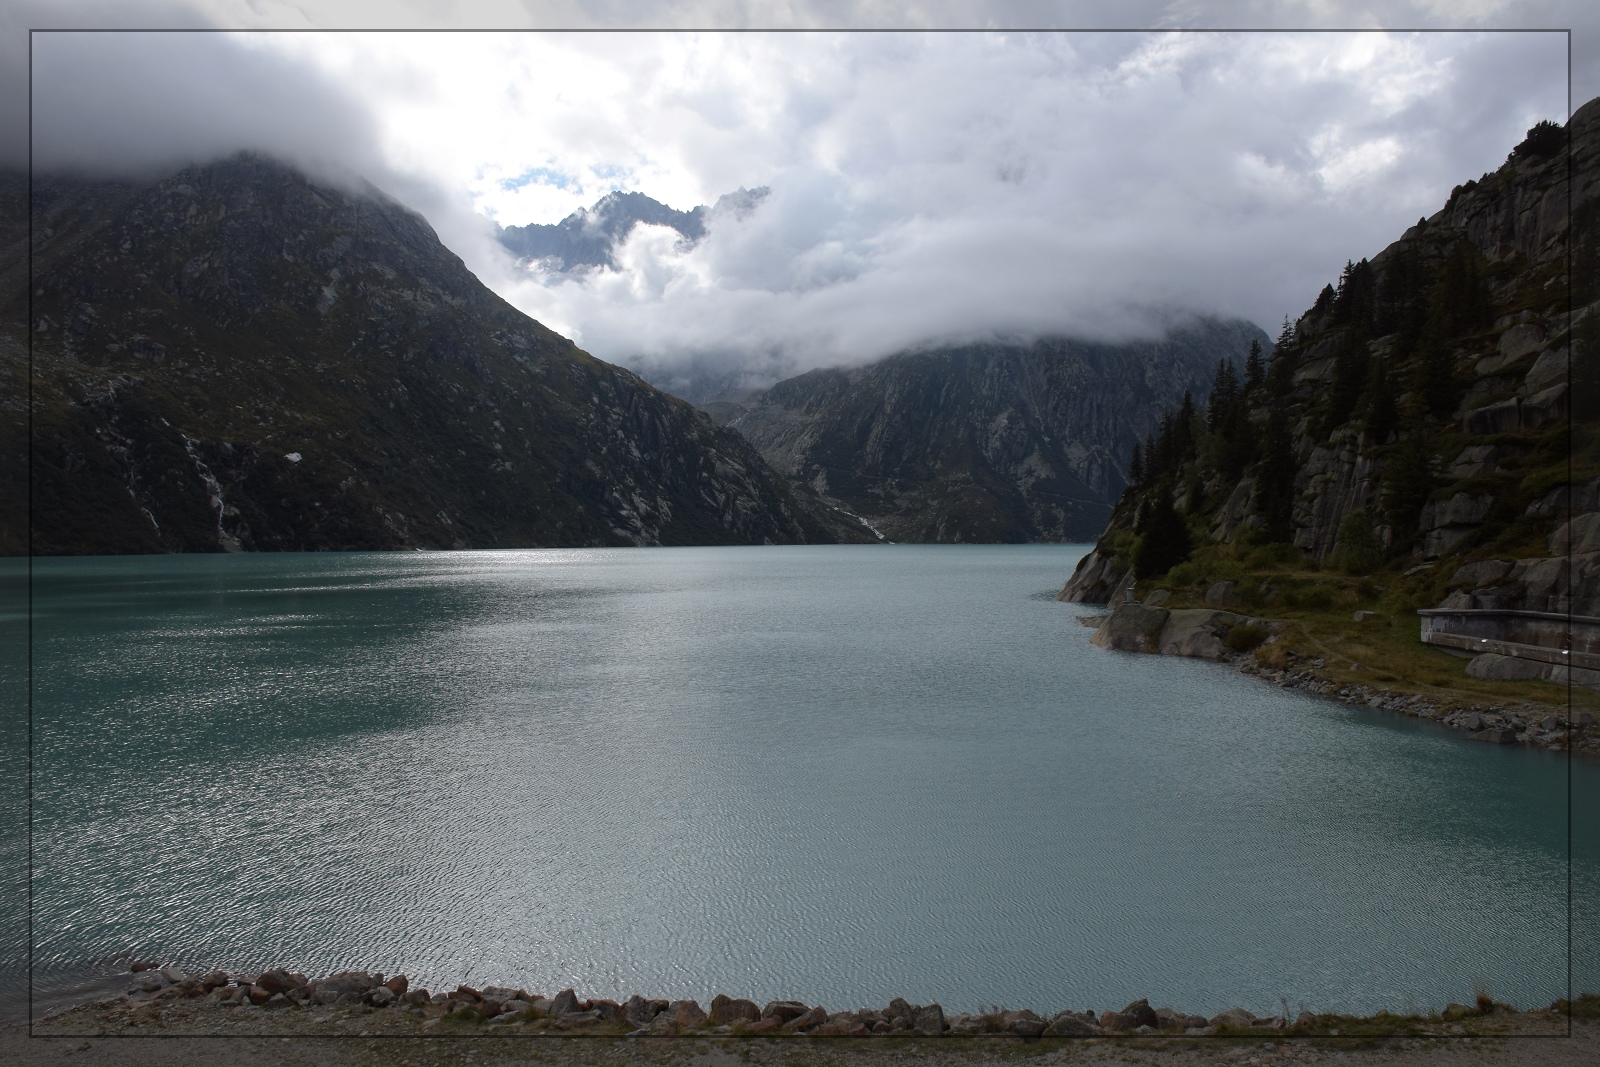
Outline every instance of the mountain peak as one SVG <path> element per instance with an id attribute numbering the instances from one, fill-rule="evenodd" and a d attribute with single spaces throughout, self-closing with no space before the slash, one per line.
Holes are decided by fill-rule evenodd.
<path id="1" fill-rule="evenodd" d="M 687 211 L 679 211 L 645 194 L 634 191 L 611 191 L 587 208 L 581 208 L 555 224 L 533 224 L 500 228 L 498 235 L 500 243 L 520 258 L 544 261 L 545 265 L 563 273 L 584 267 L 616 267 L 615 252 L 638 224 L 665 226 L 677 232 L 685 244 L 692 245 L 705 237 L 708 217 L 727 214 L 738 220 L 747 217 L 770 191 L 764 187 L 754 189 L 742 188 L 720 197 L 714 206 L 699 205 Z"/>

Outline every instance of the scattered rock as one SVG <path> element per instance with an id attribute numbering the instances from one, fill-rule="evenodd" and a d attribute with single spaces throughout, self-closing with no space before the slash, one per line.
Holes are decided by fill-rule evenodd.
<path id="1" fill-rule="evenodd" d="M 255 984 L 274 994 L 279 993 L 286 993 L 294 984 L 291 980 L 288 972 L 283 969 L 274 969 L 262 973 L 257 979 Z"/>
<path id="2" fill-rule="evenodd" d="M 1159 1019 L 1155 1011 L 1149 1004 L 1147 999 L 1142 998 L 1131 1003 L 1118 1013 L 1127 1028 L 1137 1028 L 1141 1026 L 1149 1026 L 1154 1027 L 1159 1024 Z"/>
<path id="3" fill-rule="evenodd" d="M 1541 351 L 1546 346 L 1542 330 L 1538 325 L 1529 322 L 1511 326 L 1501 335 L 1498 346 L 1498 354 L 1509 362 L 1514 362 L 1530 354 Z"/>
<path id="4" fill-rule="evenodd" d="M 1552 556 L 1565 556 L 1570 553 L 1581 554 L 1600 552 L 1600 512 L 1590 512 L 1575 517 L 1558 528 L 1549 539 L 1549 547 Z"/>
<path id="5" fill-rule="evenodd" d="M 1043 1032 L 1047 1036 L 1056 1036 L 1073 1037 L 1096 1036 L 1105 1032 L 1089 1018 L 1072 1012 L 1062 1012 L 1053 1018 Z"/>
<path id="6" fill-rule="evenodd" d="M 1236 585 L 1234 581 L 1223 580 L 1212 584 L 1206 591 L 1204 595 L 1204 602 L 1209 605 L 1224 605 L 1231 602 L 1233 591 Z"/>
<path id="7" fill-rule="evenodd" d="M 680 1031 L 704 1026 L 708 1017 L 695 1000 L 679 1000 L 670 1003 L 664 1015 L 670 1018 L 674 1027 Z"/>
<path id="8" fill-rule="evenodd" d="M 1521 400 L 1519 410 L 1520 428 L 1524 430 L 1536 429 L 1566 420 L 1568 409 L 1568 384 L 1562 381 Z"/>
<path id="9" fill-rule="evenodd" d="M 1472 588 L 1494 585 L 1504 580 L 1512 571 L 1514 564 L 1508 561 L 1490 559 L 1468 563 L 1457 569 L 1450 579 L 1450 585 Z"/>
<path id="10" fill-rule="evenodd" d="M 810 1031 L 826 1023 L 827 1019 L 827 1012 L 820 1006 L 814 1006 L 787 1024 L 786 1029 L 795 1032 L 805 1032 Z"/>
<path id="11" fill-rule="evenodd" d="M 1254 1023 L 1255 1017 L 1245 1009 L 1236 1007 L 1228 1009 L 1214 1016 L 1209 1020 L 1210 1024 L 1219 1027 L 1231 1026 L 1236 1027 L 1249 1027 Z"/>
<path id="12" fill-rule="evenodd" d="M 707 1024 L 714 1026 L 730 1024 L 736 1022 L 753 1022 L 761 1018 L 761 1010 L 750 1000 L 730 998 L 723 994 L 718 994 L 712 999 Z"/>
<path id="13" fill-rule="evenodd" d="M 360 971 L 343 971 L 330 976 L 315 984 L 318 993 L 331 992 L 337 995 L 346 993 L 363 994 L 375 984 L 371 975 Z"/>
<path id="14" fill-rule="evenodd" d="M 561 991 L 551 1000 L 548 1010 L 551 1015 L 574 1014 L 583 1010 L 573 989 L 569 988 Z"/>
<path id="15" fill-rule="evenodd" d="M 625 1018 L 636 1027 L 644 1027 L 650 1025 L 659 1015 L 667 1010 L 669 1001 L 657 999 L 647 999 L 635 994 L 624 1003 L 623 1010 Z"/>
<path id="16" fill-rule="evenodd" d="M 808 1010 L 806 1005 L 797 1001 L 774 1001 L 769 1003 L 761 1010 L 761 1019 L 779 1018 L 783 1023 L 787 1023 L 806 1014 Z"/>
<path id="17" fill-rule="evenodd" d="M 946 1023 L 942 1007 L 936 1003 L 919 1007 L 915 1010 L 912 1022 L 912 1027 L 917 1033 L 932 1036 L 941 1036 L 946 1028 Z"/>

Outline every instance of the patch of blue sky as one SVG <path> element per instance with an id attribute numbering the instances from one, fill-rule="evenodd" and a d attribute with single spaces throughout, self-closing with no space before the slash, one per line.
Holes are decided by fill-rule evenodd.
<path id="1" fill-rule="evenodd" d="M 571 187 L 581 187 L 577 177 L 545 167 L 533 168 L 513 177 L 499 179 L 499 185 L 504 190 L 511 191 L 533 184 L 542 184 L 565 190 Z"/>

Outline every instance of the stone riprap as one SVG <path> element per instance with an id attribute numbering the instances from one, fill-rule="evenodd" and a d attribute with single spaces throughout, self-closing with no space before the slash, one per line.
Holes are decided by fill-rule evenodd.
<path id="1" fill-rule="evenodd" d="M 580 998 L 570 987 L 548 996 L 511 986 L 457 987 L 446 992 L 414 987 L 406 976 L 346 970 L 316 980 L 284 968 L 241 974 L 215 970 L 193 976 L 176 966 L 138 962 L 125 993 L 102 1002 L 101 1007 L 158 1009 L 175 1001 L 193 1001 L 218 1011 L 399 1013 L 413 1016 L 426 1029 L 445 1024 L 510 1028 L 510 1032 L 627 1036 L 722 1035 L 821 1037 L 916 1037 L 1007 1036 L 1028 1038 L 1283 1031 L 1311 1025 L 1316 1017 L 1304 1012 L 1293 1021 L 1284 1016 L 1258 1017 L 1239 1007 L 1208 1018 L 1137 1000 L 1117 1011 L 1064 1010 L 1047 1017 L 1026 1009 L 947 1014 L 939 1004 L 918 1005 L 896 997 L 886 1007 L 830 1012 L 821 1006 L 787 1000 L 758 1003 L 717 994 L 705 1010 L 695 1001 L 633 996 L 624 1001 Z"/>

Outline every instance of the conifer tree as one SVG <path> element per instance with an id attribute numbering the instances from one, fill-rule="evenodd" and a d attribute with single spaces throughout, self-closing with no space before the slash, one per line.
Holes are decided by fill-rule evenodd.
<path id="1" fill-rule="evenodd" d="M 1348 262 L 1341 276 L 1332 308 L 1332 321 L 1337 324 L 1371 325 L 1374 301 L 1373 271 L 1369 262 L 1365 259 L 1357 263 Z"/>
<path id="2" fill-rule="evenodd" d="M 1430 328 L 1423 338 L 1411 371 L 1409 384 L 1414 410 L 1414 419 L 1447 418 L 1452 414 L 1460 400 L 1464 387 L 1457 368 L 1453 350 L 1440 338 L 1437 329 Z"/>
<path id="3" fill-rule="evenodd" d="M 1348 420 L 1359 402 L 1369 377 L 1369 359 L 1366 346 L 1367 330 L 1352 324 L 1341 338 L 1334 360 L 1333 379 L 1329 388 L 1327 403 L 1320 420 L 1319 435 L 1325 435 Z"/>
<path id="4" fill-rule="evenodd" d="M 1259 341 L 1252 339 L 1247 355 L 1243 388 L 1246 395 L 1253 395 L 1259 392 L 1264 384 L 1265 376 L 1265 366 Z"/>
<path id="5" fill-rule="evenodd" d="M 1142 486 L 1144 475 L 1143 451 L 1139 443 L 1135 443 L 1128 467 L 1126 481 L 1128 486 L 1137 488 Z"/>
<path id="6" fill-rule="evenodd" d="M 1406 435 L 1397 451 L 1383 471 L 1383 511 L 1393 533 L 1391 547 L 1397 550 L 1408 548 L 1415 539 L 1421 511 L 1434 487 L 1433 459 L 1429 440 L 1424 432 L 1418 430 Z"/>
<path id="7" fill-rule="evenodd" d="M 1265 536 L 1269 542 L 1288 542 L 1293 538 L 1292 515 L 1294 489 L 1295 457 L 1285 415 L 1280 407 L 1274 407 L 1269 413 L 1262 444 L 1263 458 L 1257 470 L 1257 495 L 1259 514 L 1263 520 Z"/>
<path id="8" fill-rule="evenodd" d="M 1369 444 L 1384 444 L 1395 430 L 1398 422 L 1398 415 L 1393 386 L 1387 367 L 1387 361 L 1375 355 L 1372 359 L 1367 386 L 1365 406 L 1366 410 L 1363 431 Z"/>
<path id="9" fill-rule="evenodd" d="M 1174 470 L 1195 456 L 1196 451 L 1195 428 L 1196 411 L 1191 392 L 1186 389 L 1175 421 L 1176 437 L 1174 444 Z"/>
<path id="10" fill-rule="evenodd" d="M 1440 341 L 1447 341 L 1475 333 L 1485 328 L 1492 322 L 1493 312 L 1481 256 L 1469 242 L 1463 239 L 1453 246 L 1441 267 L 1438 280 L 1432 291 L 1429 309 L 1429 326 Z"/>
<path id="11" fill-rule="evenodd" d="M 1216 433 L 1220 424 L 1231 417 L 1232 409 L 1237 402 L 1239 391 L 1237 377 L 1231 362 L 1223 358 L 1219 363 L 1214 379 L 1212 390 L 1208 400 L 1207 429 Z"/>
<path id="12" fill-rule="evenodd" d="M 1312 308 L 1314 314 L 1321 315 L 1330 310 L 1336 297 L 1336 292 L 1331 284 L 1327 284 L 1319 294 Z"/>
<path id="13" fill-rule="evenodd" d="M 1281 353 L 1286 353 L 1293 348 L 1295 341 L 1295 332 L 1294 327 L 1288 315 L 1285 315 L 1280 333 L 1274 344 L 1274 357 Z"/>
<path id="14" fill-rule="evenodd" d="M 1365 509 L 1358 509 L 1347 514 L 1340 524 L 1332 561 L 1348 574 L 1356 575 L 1368 574 L 1382 564 L 1382 546 L 1373 528 L 1370 516 Z"/>
<path id="15" fill-rule="evenodd" d="M 1141 510 L 1135 530 L 1140 539 L 1134 553 L 1133 563 L 1135 573 L 1139 579 L 1156 578 L 1190 557 L 1192 550 L 1192 542 L 1185 522 L 1171 501 L 1171 486 L 1159 485 Z"/>

